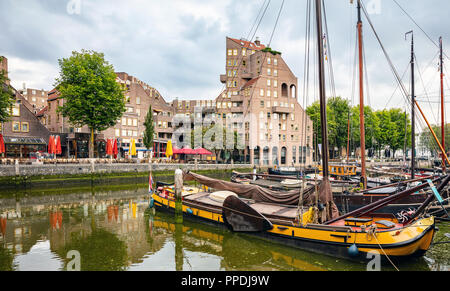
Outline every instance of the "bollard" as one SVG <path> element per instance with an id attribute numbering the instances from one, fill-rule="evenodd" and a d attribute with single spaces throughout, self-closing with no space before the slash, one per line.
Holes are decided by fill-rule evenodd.
<path id="1" fill-rule="evenodd" d="M 183 173 L 181 169 L 177 169 L 175 172 L 175 200 L 176 198 L 175 205 L 175 213 L 176 223 L 183 223 L 183 217 L 182 200 L 183 180 Z"/>

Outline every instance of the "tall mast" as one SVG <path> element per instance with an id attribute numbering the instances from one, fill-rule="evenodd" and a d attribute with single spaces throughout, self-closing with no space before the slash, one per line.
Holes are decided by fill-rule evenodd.
<path id="1" fill-rule="evenodd" d="M 327 104 L 325 88 L 325 79 L 324 52 L 322 20 L 322 5 L 321 0 L 316 0 L 316 18 L 317 22 L 318 44 L 319 75 L 319 83 L 320 101 L 321 123 L 322 145 L 322 155 L 323 177 L 324 181 L 329 179 L 329 160 L 327 125 Z"/>
<path id="2" fill-rule="evenodd" d="M 441 75 L 440 73 L 441 91 L 441 126 L 442 142 L 442 146 L 445 151 L 445 116 L 444 95 L 444 78 L 443 65 L 443 52 L 442 37 L 440 37 L 440 69 Z M 443 172 L 447 171 L 446 170 L 446 161 L 443 154 Z"/>
<path id="3" fill-rule="evenodd" d="M 406 33 L 405 38 L 407 34 L 411 34 L 411 92 L 412 106 L 411 104 L 412 111 L 411 115 L 412 133 L 411 137 L 412 145 L 411 166 L 411 179 L 415 179 L 415 155 L 416 157 L 415 148 L 415 94 L 415 67 L 414 46 L 414 36 L 413 31 L 409 31 L 411 32 Z"/>
<path id="4" fill-rule="evenodd" d="M 360 132 L 361 154 L 361 177 L 364 189 L 368 188 L 367 187 L 366 164 L 365 150 L 366 152 L 365 141 L 365 128 L 364 105 L 364 90 L 363 67 L 363 40 L 362 29 L 361 8 L 361 4 L 360 0 L 357 1 L 358 17 L 358 21 L 357 25 L 358 33 L 359 60 L 359 70 L 360 92 Z"/>

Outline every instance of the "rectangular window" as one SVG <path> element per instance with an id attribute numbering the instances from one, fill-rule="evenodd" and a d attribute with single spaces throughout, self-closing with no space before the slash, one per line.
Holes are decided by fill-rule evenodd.
<path id="1" fill-rule="evenodd" d="M 260 89 L 260 96 L 263 97 L 264 95 L 264 89 Z"/>
<path id="2" fill-rule="evenodd" d="M 115 135 L 116 137 L 120 137 L 120 129 L 115 129 Z"/>
<path id="3" fill-rule="evenodd" d="M 227 63 L 227 64 L 229 67 L 233 66 L 233 60 L 231 59 L 229 59 Z"/>
<path id="4" fill-rule="evenodd" d="M 270 87 L 271 85 L 271 79 L 267 79 L 267 86 Z"/>
<path id="5" fill-rule="evenodd" d="M 236 56 L 238 55 L 238 50 L 236 49 L 233 50 L 233 55 Z"/>
<path id="6" fill-rule="evenodd" d="M 19 117 L 20 117 L 20 105 L 16 104 L 18 105 L 14 105 L 16 106 L 12 108 L 12 116 Z"/>
<path id="7" fill-rule="evenodd" d="M 26 133 L 29 132 L 29 123 L 27 122 L 22 122 L 21 125 L 21 131 Z"/>
<path id="8" fill-rule="evenodd" d="M 274 85 L 272 85 L 276 88 L 277 88 L 278 82 L 279 81 L 275 80 L 273 82 Z"/>
<path id="9" fill-rule="evenodd" d="M 267 97 L 271 97 L 271 91 L 269 90 L 267 90 Z"/>
<path id="10" fill-rule="evenodd" d="M 133 126 L 136 127 L 138 126 L 138 120 L 137 119 L 133 119 Z"/>
<path id="11" fill-rule="evenodd" d="M 128 130 L 127 133 L 128 136 L 131 137 L 133 136 L 133 131 L 132 130 Z"/>
<path id="12" fill-rule="evenodd" d="M 12 131 L 15 132 L 20 132 L 21 130 L 21 126 L 20 122 L 12 122 Z"/>
<path id="13" fill-rule="evenodd" d="M 232 56 L 233 54 L 233 53 L 232 49 L 228 49 L 228 56 Z"/>
<path id="14" fill-rule="evenodd" d="M 278 76 L 278 70 L 274 70 L 274 75 L 275 77 Z"/>
<path id="15" fill-rule="evenodd" d="M 267 64 L 270 65 L 271 63 L 271 58 L 268 58 L 267 60 Z"/>
<path id="16" fill-rule="evenodd" d="M 260 107 L 263 108 L 264 108 L 264 104 L 265 106 L 264 101 L 260 101 Z"/>
<path id="17" fill-rule="evenodd" d="M 275 98 L 278 98 L 278 92 L 276 91 L 274 91 L 273 94 Z"/>
<path id="18" fill-rule="evenodd" d="M 122 125 L 125 126 L 127 125 L 127 118 L 123 117 L 125 118 L 122 118 Z"/>
<path id="19" fill-rule="evenodd" d="M 270 76 L 271 74 L 271 70 L 269 67 L 267 70 L 267 75 Z"/>
<path id="20" fill-rule="evenodd" d="M 139 105 L 141 104 L 141 98 L 140 97 L 136 97 L 136 104 Z"/>
<path id="21" fill-rule="evenodd" d="M 275 57 L 274 61 L 274 65 L 277 66 L 278 62 L 278 61 Z"/>

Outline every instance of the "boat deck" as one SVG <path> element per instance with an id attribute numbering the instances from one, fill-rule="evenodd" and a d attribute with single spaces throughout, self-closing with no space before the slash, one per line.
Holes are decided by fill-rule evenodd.
<path id="1" fill-rule="evenodd" d="M 289 206 L 272 204 L 260 202 L 256 202 L 248 200 L 244 200 L 256 210 L 265 216 L 288 220 L 294 220 L 297 216 L 297 206 Z M 206 193 L 198 193 L 183 197 L 184 201 L 188 203 L 191 202 L 191 203 L 203 205 L 207 207 L 213 207 L 218 209 L 216 210 L 221 210 L 223 204 L 214 200 L 210 198 L 210 193 Z M 304 208 L 305 213 L 309 209 Z"/>

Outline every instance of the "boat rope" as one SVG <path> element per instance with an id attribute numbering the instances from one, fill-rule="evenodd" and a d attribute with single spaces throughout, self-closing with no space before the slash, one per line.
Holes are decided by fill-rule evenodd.
<path id="1" fill-rule="evenodd" d="M 376 225 L 372 225 L 372 226 L 368 228 L 367 233 L 367 237 L 368 241 L 369 241 L 373 240 L 370 238 L 369 240 L 369 237 L 374 237 L 379 247 L 383 253 L 384 255 L 396 270 L 399 271 L 399 270 L 386 253 L 383 248 L 379 242 L 377 238 L 377 227 Z"/>

